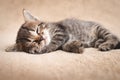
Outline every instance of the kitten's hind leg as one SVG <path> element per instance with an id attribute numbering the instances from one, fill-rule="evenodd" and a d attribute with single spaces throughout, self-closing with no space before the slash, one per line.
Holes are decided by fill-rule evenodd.
<path id="1" fill-rule="evenodd" d="M 64 44 L 62 48 L 63 48 L 64 51 L 76 53 L 82 53 L 84 49 L 83 46 L 83 44 L 79 41 L 70 41 L 72 42 L 68 42 Z"/>
<path id="2" fill-rule="evenodd" d="M 98 49 L 101 51 L 107 51 L 115 48 L 119 42 L 119 39 L 114 35 L 106 29 L 104 28 L 100 25 L 98 25 L 96 29 L 96 33 L 98 38 L 100 38 L 104 40 L 104 42 L 98 46 Z"/>
<path id="3" fill-rule="evenodd" d="M 115 36 L 110 36 L 112 37 L 107 38 L 106 41 L 99 45 L 98 48 L 100 51 L 108 51 L 115 48 L 119 41 L 118 40 Z"/>
<path id="4" fill-rule="evenodd" d="M 99 40 L 95 41 L 94 47 L 97 48 L 99 48 L 97 47 L 105 41 L 102 39 L 97 39 Z"/>

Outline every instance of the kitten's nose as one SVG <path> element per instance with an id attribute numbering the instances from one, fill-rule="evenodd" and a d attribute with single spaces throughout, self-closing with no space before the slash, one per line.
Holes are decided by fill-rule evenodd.
<path id="1" fill-rule="evenodd" d="M 38 42 L 39 45 L 41 41 L 45 39 L 41 36 Z"/>
<path id="2" fill-rule="evenodd" d="M 44 40 L 44 39 L 41 35 L 40 40 L 40 41 Z"/>
<path id="3" fill-rule="evenodd" d="M 37 37 L 35 41 L 33 42 L 37 42 L 39 45 L 41 41 L 45 39 L 41 36 L 42 37 Z"/>

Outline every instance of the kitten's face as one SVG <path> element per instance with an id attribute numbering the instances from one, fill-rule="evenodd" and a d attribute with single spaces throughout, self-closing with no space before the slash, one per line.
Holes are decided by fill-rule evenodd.
<path id="1" fill-rule="evenodd" d="M 39 44 L 42 42 L 44 42 L 45 46 L 46 45 L 49 43 L 48 40 L 49 36 L 49 32 L 46 24 L 44 23 L 38 22 L 40 21 L 37 21 L 33 22 L 25 22 L 22 27 L 25 28 L 29 29 L 27 31 L 30 33 L 26 35 L 29 35 L 28 38 L 30 40 L 33 42 L 35 42 Z M 25 35 L 27 34 L 22 34 Z"/>
<path id="2" fill-rule="evenodd" d="M 48 45 L 50 41 L 49 32 L 49 30 L 46 24 L 47 23 L 44 23 L 40 21 L 34 17 L 29 13 L 26 11 L 23 12 L 23 13 L 25 20 L 25 22 L 20 29 L 18 33 L 17 39 L 18 38 L 22 38 L 23 40 L 23 38 L 27 40 L 25 41 L 32 42 L 39 44 L 43 46 Z"/>

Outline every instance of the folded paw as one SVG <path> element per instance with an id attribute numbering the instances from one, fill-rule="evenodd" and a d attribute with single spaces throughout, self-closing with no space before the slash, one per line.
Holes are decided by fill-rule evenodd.
<path id="1" fill-rule="evenodd" d="M 98 39 L 95 43 L 94 47 L 97 48 L 99 48 L 97 47 L 105 41 L 102 39 Z"/>
<path id="2" fill-rule="evenodd" d="M 101 51 L 108 51 L 112 49 L 113 48 L 113 44 L 109 43 L 104 43 L 100 45 L 99 45 L 98 49 Z"/>
<path id="3" fill-rule="evenodd" d="M 82 53 L 83 51 L 83 44 L 79 41 L 73 41 L 71 42 L 70 42 L 66 44 L 63 46 L 63 50 L 70 52 L 78 53 Z"/>

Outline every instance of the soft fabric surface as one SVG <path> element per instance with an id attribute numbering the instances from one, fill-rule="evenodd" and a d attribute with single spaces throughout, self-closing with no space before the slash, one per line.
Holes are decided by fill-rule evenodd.
<path id="1" fill-rule="evenodd" d="M 37 55 L 29 54 L 22 52 L 5 52 L 4 49 L 11 45 L 15 43 L 15 39 L 17 34 L 17 32 L 21 24 L 24 22 L 22 14 L 22 9 L 25 8 L 29 10 L 33 15 L 38 16 L 40 20 L 49 21 L 58 21 L 67 18 L 74 17 L 79 19 L 88 20 L 94 21 L 102 24 L 113 33 L 119 37 L 120 39 L 120 1 L 118 0 L 19 0 L 3 0 L 5 1 L 0 1 L 0 80 L 120 80 L 120 49 L 116 50 L 112 50 L 107 52 L 101 52 L 96 49 L 91 48 L 85 49 L 84 53 L 82 54 L 78 54 L 70 53 L 62 51 L 57 51 L 49 53 Z"/>

